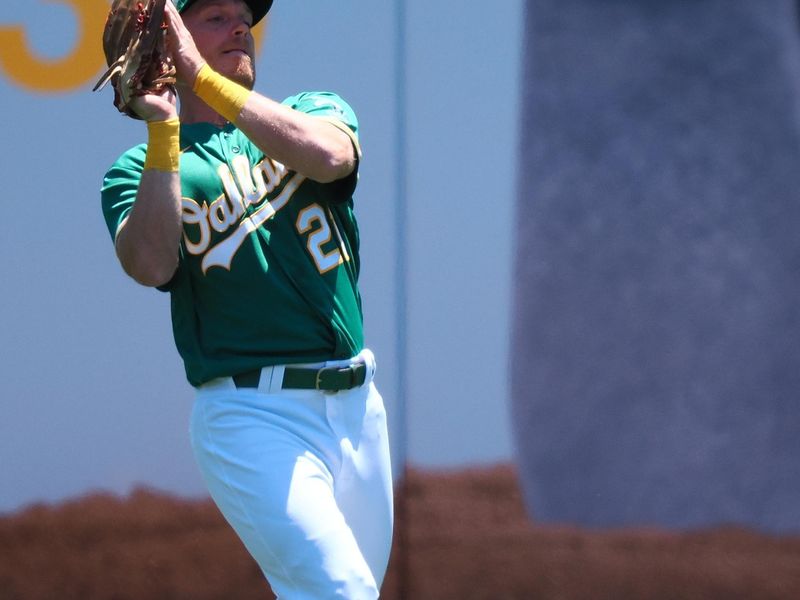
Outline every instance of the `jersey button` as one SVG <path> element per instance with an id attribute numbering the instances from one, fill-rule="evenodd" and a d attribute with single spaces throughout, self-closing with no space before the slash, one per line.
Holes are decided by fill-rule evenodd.
<path id="1" fill-rule="evenodd" d="M 238 146 L 234 146 L 231 148 L 232 152 L 237 154 L 240 152 L 240 148 Z"/>

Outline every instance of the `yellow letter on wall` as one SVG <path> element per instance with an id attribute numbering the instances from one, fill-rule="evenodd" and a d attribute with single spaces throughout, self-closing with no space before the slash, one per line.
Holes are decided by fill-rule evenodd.
<path id="1" fill-rule="evenodd" d="M 102 33 L 109 7 L 109 0 L 48 0 L 69 4 L 76 13 L 78 24 L 77 43 L 71 53 L 62 58 L 54 60 L 44 59 L 33 54 L 28 46 L 23 27 L 0 27 L 0 69 L 12 81 L 24 87 L 37 91 L 66 91 L 91 81 L 105 63 L 102 50 Z"/>
<path id="2" fill-rule="evenodd" d="M 58 59 L 46 59 L 35 55 L 28 46 L 24 28 L 20 26 L 0 26 L 0 74 L 20 86 L 36 92 L 65 92 L 84 85 L 91 85 L 106 65 L 102 44 L 103 32 L 110 5 L 109 0 L 45 0 L 49 2 L 58 2 L 70 5 L 77 17 L 78 26 L 77 37 L 78 41 L 70 54 Z M 260 47 L 267 18 L 252 30 L 258 49 Z"/>

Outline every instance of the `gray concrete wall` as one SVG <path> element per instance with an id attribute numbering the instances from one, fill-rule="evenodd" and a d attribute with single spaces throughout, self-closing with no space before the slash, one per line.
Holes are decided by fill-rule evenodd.
<path id="1" fill-rule="evenodd" d="M 798 133 L 798 47 L 795 3 L 789 0 L 614 0 L 528 0 L 514 276 L 515 284 L 511 374 L 514 433 L 526 498 L 534 519 L 598 526 L 649 524 L 684 527 L 733 522 L 776 531 L 800 530 L 800 137 Z"/>

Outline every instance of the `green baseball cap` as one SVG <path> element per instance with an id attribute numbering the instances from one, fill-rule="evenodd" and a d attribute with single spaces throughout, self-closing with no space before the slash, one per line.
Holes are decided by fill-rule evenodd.
<path id="1" fill-rule="evenodd" d="M 249 6 L 253 15 L 253 25 L 259 22 L 268 12 L 272 6 L 273 0 L 244 0 Z M 179 12 L 183 12 L 196 2 L 198 0 L 175 0 L 175 4 Z"/>

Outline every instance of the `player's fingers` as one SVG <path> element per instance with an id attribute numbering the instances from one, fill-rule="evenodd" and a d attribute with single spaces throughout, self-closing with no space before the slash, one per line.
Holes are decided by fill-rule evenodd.
<path id="1" fill-rule="evenodd" d="M 171 1 L 166 2 L 165 19 L 167 27 L 167 46 L 170 51 L 174 51 L 177 47 L 177 41 L 181 34 L 181 29 L 184 29 L 185 27 L 179 14 Z"/>
<path id="2" fill-rule="evenodd" d="M 178 11 L 176 7 L 172 1 L 168 0 L 165 4 L 165 14 L 168 24 L 171 25 L 176 16 L 180 21 L 180 16 Z"/>
<path id="3" fill-rule="evenodd" d="M 204 62 L 195 44 L 192 36 L 172 2 L 168 0 L 165 12 L 168 29 L 166 39 L 167 50 L 170 54 L 177 71 L 178 83 L 187 84 L 193 83 L 197 73 Z"/>

